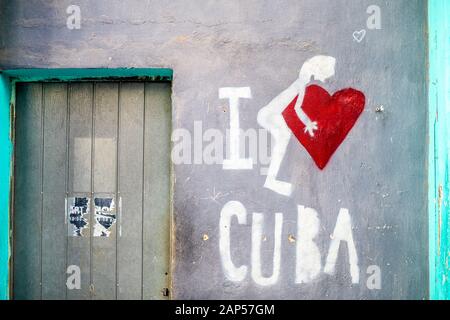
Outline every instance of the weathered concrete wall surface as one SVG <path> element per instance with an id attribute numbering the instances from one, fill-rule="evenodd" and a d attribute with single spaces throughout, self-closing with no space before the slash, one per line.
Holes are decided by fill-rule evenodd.
<path id="1" fill-rule="evenodd" d="M 331 93 L 351 87 L 365 94 L 365 109 L 324 170 L 319 170 L 304 147 L 292 135 L 276 179 L 292 183 L 293 191 L 288 197 L 264 186 L 267 177 L 260 172 L 268 164 L 254 163 L 252 170 L 224 170 L 221 164 L 182 164 L 174 166 L 174 243 L 173 298 L 222 298 L 329 299 L 428 298 L 426 151 L 427 100 L 426 83 L 426 1 L 416 0 L 350 0 L 232 1 L 114 1 L 108 0 L 76 1 L 81 10 L 81 28 L 70 30 L 66 25 L 68 7 L 73 1 L 1 1 L 0 5 L 0 68 L 84 68 L 165 67 L 174 69 L 173 92 L 173 128 L 189 129 L 194 141 L 194 121 L 201 121 L 203 132 L 212 127 L 224 133 L 230 126 L 230 100 L 219 98 L 219 89 L 226 87 L 249 87 L 252 98 L 240 99 L 239 116 L 241 129 L 262 129 L 257 120 L 259 111 L 296 80 L 305 61 L 317 55 L 332 56 L 336 61 L 334 75 L 325 83 L 313 81 Z M 267 281 L 273 270 L 275 213 L 282 213 L 281 241 L 275 251 L 280 254 L 279 273 L 275 269 L 275 277 Z M 234 216 L 229 227 L 225 222 L 223 208 L 229 201 L 239 201 L 247 212 L 239 222 Z M 381 10 L 381 29 L 369 29 L 367 7 L 377 5 Z M 231 265 L 223 249 L 228 247 L 225 229 L 230 231 L 231 262 L 237 267 L 243 265 L 240 280 L 228 275 Z M 316 209 L 318 221 L 311 217 L 298 228 L 298 205 Z M 351 234 L 354 242 L 342 242 L 337 255 L 336 268 L 332 269 L 335 240 Z M 381 272 L 381 284 L 373 286 L 371 275 L 378 267 Z M 338 219 L 341 208 L 347 209 L 352 223 L 349 230 L 345 213 Z M 253 212 L 264 214 L 263 230 L 259 230 L 259 216 Z M 258 244 L 261 245 L 261 276 L 258 266 Z M 316 226 L 317 234 L 311 243 L 310 236 Z M 267 152 L 268 144 L 261 143 L 263 152 Z"/>

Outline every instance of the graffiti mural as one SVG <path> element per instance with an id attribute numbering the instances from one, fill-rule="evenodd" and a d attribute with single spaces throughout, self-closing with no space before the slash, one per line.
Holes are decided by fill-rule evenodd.
<path id="1" fill-rule="evenodd" d="M 189 131 L 181 129 L 172 137 L 172 141 L 177 142 L 172 152 L 172 158 L 175 164 L 222 164 L 222 170 L 253 170 L 262 150 L 270 150 L 267 163 L 261 163 L 260 174 L 266 176 L 263 186 L 277 194 L 289 197 L 294 193 L 293 183 L 280 180 L 279 173 L 292 136 L 298 140 L 320 170 L 324 170 L 333 155 L 349 134 L 364 110 L 366 101 L 365 93 L 352 88 L 346 88 L 331 94 L 324 88 L 328 80 L 335 76 L 336 59 L 332 56 L 316 55 L 304 62 L 300 69 L 298 78 L 266 105 L 259 109 L 257 116 L 257 122 L 272 139 L 269 144 L 266 138 L 264 144 L 257 140 L 259 136 L 253 128 L 241 128 L 239 118 L 239 110 L 244 104 L 244 99 L 253 99 L 251 87 L 227 87 L 219 88 L 219 99 L 229 99 L 229 131 L 226 135 L 227 156 L 223 157 L 223 135 L 217 130 L 203 135 L 201 121 L 194 122 L 194 162 L 190 161 L 192 139 Z M 273 286 L 279 282 L 283 263 L 286 259 L 282 257 L 283 235 L 287 223 L 293 222 L 286 220 L 287 212 L 274 211 L 265 213 L 257 212 L 248 213 L 242 202 L 230 199 L 223 207 L 220 213 L 219 232 L 219 251 L 222 266 L 226 280 L 238 283 L 250 279 L 259 286 Z M 353 234 L 355 227 L 348 208 L 338 207 L 334 230 L 329 234 L 330 242 L 327 252 L 321 252 L 320 239 L 324 236 L 319 213 L 313 208 L 297 204 L 297 233 L 290 234 L 287 238 L 290 243 L 295 243 L 295 284 L 306 284 L 334 276 L 341 246 L 348 250 L 345 259 L 351 284 L 359 284 L 362 271 Z M 236 264 L 232 257 L 237 248 L 232 245 L 232 231 L 241 228 L 248 228 L 251 240 L 247 246 L 249 261 L 245 264 Z M 367 288 L 371 289 L 380 288 L 381 274 L 378 265 L 370 265 L 367 271 Z M 266 245 L 268 228 L 273 228 L 270 262 L 271 270 L 263 270 L 264 263 L 263 258 Z M 210 149 L 221 156 L 212 160 L 204 155 L 212 153 Z M 211 143 L 202 154 L 203 142 L 199 137 Z M 218 203 L 217 198 L 222 195 L 214 194 L 210 199 Z M 205 234 L 202 241 L 208 241 L 209 236 Z M 210 137 L 215 137 L 216 143 L 212 143 Z M 237 220 L 233 226 L 233 219 Z"/>
<path id="2" fill-rule="evenodd" d="M 325 89 L 312 81 L 324 83 L 335 74 L 336 61 L 335 57 L 318 55 L 311 58 L 302 65 L 298 78 L 286 89 L 279 94 L 258 112 L 257 118 L 258 124 L 272 135 L 271 158 L 264 187 L 284 196 L 291 196 L 293 189 L 292 183 L 278 180 L 278 174 L 293 134 L 309 154 L 319 169 L 323 170 L 329 162 L 332 156 L 347 136 L 364 110 L 366 99 L 363 93 L 350 87 L 331 94 Z M 253 281 L 260 286 L 271 286 L 279 281 L 281 266 L 281 250 L 284 214 L 280 212 L 275 213 L 274 224 L 272 274 L 268 276 L 262 274 L 262 260 L 261 256 L 262 242 L 266 238 L 263 233 L 265 217 L 263 213 L 248 214 L 243 204 L 238 201 L 229 201 L 222 209 L 219 227 L 220 231 L 219 249 L 224 273 L 227 279 L 234 282 L 242 282 L 249 273 Z M 289 238 L 289 242 L 296 242 L 295 277 L 295 284 L 309 283 L 318 278 L 321 273 L 334 275 L 340 246 L 342 242 L 346 243 L 349 271 L 352 284 L 358 284 L 360 280 L 360 271 L 358 255 L 353 236 L 353 227 L 348 208 L 340 208 L 337 217 L 328 252 L 324 262 L 316 240 L 321 230 L 319 215 L 315 209 L 298 205 L 297 234 Z M 224 165 L 224 170 L 247 170 L 252 168 L 250 159 L 242 158 L 239 148 L 242 142 L 238 118 L 239 98 L 252 98 L 249 86 L 244 88 L 221 88 L 219 98 L 230 97 L 230 108 L 231 112 L 230 129 L 234 131 L 230 143 L 232 157 L 235 161 L 233 166 Z M 232 218 L 236 216 L 238 225 L 248 225 L 248 215 L 251 215 L 251 228 L 250 265 L 237 266 L 232 262 L 230 231 Z M 243 165 L 246 160 L 249 165 Z"/>

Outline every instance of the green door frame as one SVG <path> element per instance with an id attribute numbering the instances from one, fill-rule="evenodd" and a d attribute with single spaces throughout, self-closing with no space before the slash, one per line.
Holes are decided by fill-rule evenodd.
<path id="1" fill-rule="evenodd" d="M 11 242 L 10 221 L 12 197 L 13 171 L 14 113 L 15 99 L 15 83 L 20 82 L 53 81 L 87 81 L 107 79 L 108 80 L 126 80 L 171 81 L 173 77 L 173 70 L 166 68 L 128 68 L 108 69 L 22 69 L 6 70 L 0 71 L 0 300 L 7 300 L 10 296 L 10 274 Z"/>

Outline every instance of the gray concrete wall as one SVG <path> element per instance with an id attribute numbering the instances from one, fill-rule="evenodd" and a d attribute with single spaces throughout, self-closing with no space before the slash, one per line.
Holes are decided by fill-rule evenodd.
<path id="1" fill-rule="evenodd" d="M 261 129 L 257 121 L 257 112 L 297 79 L 300 68 L 307 59 L 320 54 L 336 58 L 335 76 L 322 86 L 331 93 L 348 86 L 362 91 L 366 98 L 364 112 L 323 171 L 317 168 L 304 148 L 292 136 L 278 176 L 280 180 L 291 182 L 295 188 L 289 198 L 264 187 L 266 176 L 260 174 L 261 163 L 256 163 L 251 170 L 223 170 L 222 165 L 183 164 L 174 166 L 174 227 L 173 298 L 224 298 L 327 299 L 426 298 L 428 294 L 426 183 L 426 1 L 416 0 L 351 0 L 215 1 L 119 1 L 103 0 L 89 1 L 1 0 L 0 5 L 0 68 L 81 68 L 168 67 L 174 69 L 173 90 L 173 129 L 186 128 L 194 135 L 194 121 L 202 121 L 203 130 L 215 128 L 223 132 L 230 126 L 229 100 L 219 98 L 219 89 L 225 87 L 250 87 L 252 99 L 240 99 L 240 125 L 242 129 Z M 296 247 L 303 233 L 297 233 L 297 209 L 299 205 L 315 208 L 320 222 L 316 243 L 322 256 L 319 276 L 307 283 L 296 283 Z M 283 213 L 280 273 L 274 284 L 265 286 L 257 283 L 252 275 L 252 212 L 263 213 L 265 218 L 261 256 L 263 276 L 270 276 L 272 272 L 275 212 Z M 240 226 L 234 217 L 231 226 L 231 257 L 235 266 L 246 265 L 249 270 L 242 281 L 232 281 L 226 276 L 219 248 L 221 210 L 228 201 L 240 201 L 248 211 L 247 223 Z M 351 217 L 352 233 L 358 259 L 359 283 L 352 285 L 347 244 L 341 243 L 334 274 L 329 275 L 324 269 L 340 208 L 347 208 Z M 81 7 L 81 30 L 71 30 L 66 27 L 66 7 L 75 3 Z M 365 23 L 370 15 L 366 11 L 371 4 L 381 7 L 382 29 L 370 30 Z M 381 289 L 369 290 L 367 268 L 372 265 L 380 266 L 381 274 Z M 366 28 L 365 37 L 360 43 L 353 38 L 353 32 Z M 375 112 L 382 104 L 384 112 Z M 298 257 L 300 263 L 308 258 Z"/>

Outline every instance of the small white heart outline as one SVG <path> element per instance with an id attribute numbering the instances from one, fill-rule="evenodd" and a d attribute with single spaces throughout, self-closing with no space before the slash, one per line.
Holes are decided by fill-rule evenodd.
<path id="1" fill-rule="evenodd" d="M 365 38 L 366 34 L 366 30 L 365 29 L 361 29 L 363 30 L 355 31 L 353 33 L 353 38 L 359 43 L 361 43 L 364 38 Z"/>

